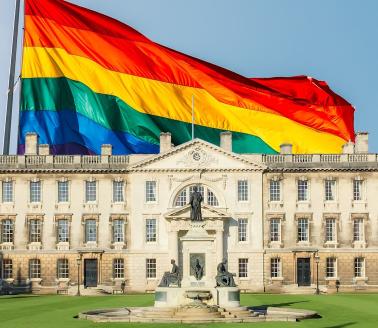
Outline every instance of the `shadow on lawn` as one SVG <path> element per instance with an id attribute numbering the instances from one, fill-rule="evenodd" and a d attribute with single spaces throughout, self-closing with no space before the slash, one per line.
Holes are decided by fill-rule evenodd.
<path id="1" fill-rule="evenodd" d="M 356 322 L 346 322 L 348 323 L 334 325 L 332 326 L 328 326 L 324 328 L 341 328 L 354 325 L 358 323 Z"/>
<path id="2" fill-rule="evenodd" d="M 31 298 L 35 298 L 40 297 L 40 295 L 36 295 L 35 294 L 31 295 L 24 295 L 20 296 L 18 295 L 4 296 L 0 296 L 0 300 L 5 299 L 14 299 Z"/>
<path id="3" fill-rule="evenodd" d="M 248 309 L 258 312 L 266 313 L 268 307 L 286 307 L 290 306 L 294 304 L 310 302 L 308 301 L 296 301 L 292 302 L 279 303 L 271 304 L 267 304 L 256 306 L 249 306 Z"/>

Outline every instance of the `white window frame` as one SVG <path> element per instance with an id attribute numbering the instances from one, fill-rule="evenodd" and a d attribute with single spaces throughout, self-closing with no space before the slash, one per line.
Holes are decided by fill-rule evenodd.
<path id="1" fill-rule="evenodd" d="M 96 204 L 98 201 L 98 195 L 99 197 L 98 188 L 98 181 L 94 179 L 89 179 L 84 181 L 84 195 L 85 203 L 88 204 Z M 94 190 L 95 194 L 95 200 L 89 199 L 88 195 L 91 193 L 92 193 L 93 190 L 88 190 L 91 189 L 87 187 L 91 186 L 88 184 L 94 184 L 95 188 Z"/>
<path id="2" fill-rule="evenodd" d="M 146 218 L 145 219 L 145 242 L 146 244 L 150 244 L 153 243 L 153 244 L 157 243 L 158 239 L 158 219 L 154 217 L 148 217 Z M 151 228 L 153 227 L 149 225 L 149 222 L 154 222 L 154 227 L 155 231 L 149 231 L 150 227 Z"/>
<path id="3" fill-rule="evenodd" d="M 56 224 L 57 234 L 56 239 L 57 237 L 57 243 L 69 243 L 70 241 L 70 221 L 68 218 L 64 217 L 65 218 L 60 218 L 56 219 Z M 64 229 L 61 229 L 62 225 L 61 224 L 62 222 L 66 222 L 66 230 L 63 234 L 62 231 Z M 63 236 L 67 238 L 62 238 L 59 236 Z"/>
<path id="4" fill-rule="evenodd" d="M 337 276 L 337 258 L 333 256 L 331 256 L 326 258 L 325 269 L 325 277 L 329 279 L 336 278 Z M 329 264 L 333 263 L 332 264 L 332 265 Z M 332 275 L 331 273 L 332 271 Z"/>
<path id="5" fill-rule="evenodd" d="M 364 202 L 365 200 L 365 180 L 359 177 L 355 177 L 352 181 L 352 198 L 353 202 Z M 358 191 L 359 196 L 357 196 L 357 191 L 356 187 L 357 185 L 359 186 Z"/>
<path id="6" fill-rule="evenodd" d="M 5 280 L 13 279 L 13 260 L 8 258 L 6 258 L 2 260 L 2 277 L 0 277 L 1 278 Z"/>
<path id="7" fill-rule="evenodd" d="M 40 259 L 36 258 L 31 258 L 33 259 L 29 259 L 28 265 L 29 271 L 29 279 L 32 280 L 37 279 L 41 279 L 41 272 L 42 266 L 41 268 L 41 263 Z"/>
<path id="8" fill-rule="evenodd" d="M 113 272 L 113 279 L 124 279 L 125 277 L 125 263 L 124 258 L 114 258 L 112 262 Z"/>
<path id="9" fill-rule="evenodd" d="M 42 243 L 43 224 L 43 220 L 39 218 L 32 218 L 28 220 L 28 240 L 29 244 L 36 243 Z M 35 227 L 32 226 L 35 224 Z"/>
<path id="10" fill-rule="evenodd" d="M 41 204 L 42 202 L 42 190 L 43 186 L 42 185 L 42 181 L 39 179 L 34 179 L 29 181 L 29 203 L 32 204 Z M 32 185 L 36 186 L 39 185 L 39 198 L 38 200 L 34 200 Z"/>
<path id="11" fill-rule="evenodd" d="M 282 237 L 282 219 L 278 217 L 271 217 L 269 220 L 269 239 L 270 243 L 281 243 Z M 272 225 L 273 221 L 276 222 L 277 220 L 278 224 L 278 231 L 273 233 L 272 229 Z M 278 235 L 278 240 L 274 240 L 276 239 L 272 237 L 276 235 Z"/>
<path id="12" fill-rule="evenodd" d="M 328 178 L 324 180 L 324 201 L 332 203 L 333 202 L 337 202 L 337 180 L 334 178 Z M 330 195 L 331 195 L 333 199 L 331 199 Z"/>
<path id="13" fill-rule="evenodd" d="M 146 279 L 151 279 L 155 280 L 157 277 L 157 262 L 156 258 L 146 258 Z"/>
<path id="14" fill-rule="evenodd" d="M 57 278 L 58 280 L 62 280 L 69 279 L 69 260 L 66 258 L 58 258 L 57 261 Z"/>
<path id="15" fill-rule="evenodd" d="M 158 185 L 157 180 L 151 179 L 153 180 L 145 180 L 144 187 L 144 199 L 146 204 L 157 204 L 158 202 Z M 155 195 L 154 200 L 151 196 L 153 195 L 153 193 L 149 191 L 152 191 L 152 189 L 149 190 L 148 184 L 150 183 L 155 184 L 155 192 L 154 190 Z M 148 191 L 148 195 L 147 193 Z"/>
<path id="16" fill-rule="evenodd" d="M 98 235 L 98 223 L 97 219 L 92 217 L 87 217 L 89 218 L 85 218 L 84 223 L 84 242 L 85 244 L 90 243 L 96 243 L 97 245 Z M 86 225 L 90 222 L 94 222 L 95 232 L 95 240 L 89 240 L 89 231 L 86 231 L 90 228 Z M 93 237 L 93 233 L 91 232 L 90 233 Z"/>
<path id="17" fill-rule="evenodd" d="M 239 218 L 237 219 L 238 227 L 237 233 L 238 235 L 238 242 L 241 243 L 247 243 L 249 240 L 249 222 L 248 218 Z"/>
<path id="18" fill-rule="evenodd" d="M 13 244 L 14 244 L 15 232 L 15 221 L 13 218 L 9 217 L 4 217 L 6 218 L 0 219 L 0 243 Z"/>
<path id="19" fill-rule="evenodd" d="M 57 181 L 57 202 L 58 204 L 62 204 L 69 203 L 70 201 L 70 182 L 66 179 L 62 179 Z M 60 186 L 62 184 L 66 184 L 67 188 L 66 192 L 67 200 L 61 200 L 60 197 L 61 196 L 60 189 L 61 191 Z"/>
<path id="20" fill-rule="evenodd" d="M 353 227 L 353 242 L 356 243 L 360 243 L 365 242 L 365 221 L 363 217 L 356 217 L 352 219 Z"/>
<path id="21" fill-rule="evenodd" d="M 338 235 L 337 231 L 338 221 L 336 217 L 332 217 L 328 216 L 330 217 L 325 217 L 324 221 L 325 237 L 325 243 L 330 243 L 330 244 L 339 242 L 338 241 Z M 332 238 L 331 239 L 327 238 L 331 235 L 332 235 Z"/>
<path id="22" fill-rule="evenodd" d="M 357 278 L 364 278 L 366 273 L 365 268 L 366 270 L 366 260 L 364 257 L 358 256 L 360 257 L 355 257 L 353 262 L 354 264 L 354 277 Z"/>
<path id="23" fill-rule="evenodd" d="M 304 216 L 298 216 L 297 219 L 297 240 L 299 244 L 308 243 L 310 242 L 310 220 L 308 217 Z M 300 239 L 302 239 L 301 234 L 303 234 L 302 228 L 301 225 L 302 222 L 306 222 L 307 230 L 307 235 L 306 233 L 307 238 L 303 240 Z M 301 228 L 301 232 L 300 230 Z"/>
<path id="24" fill-rule="evenodd" d="M 120 179 L 117 179 L 112 181 L 112 202 L 115 203 L 124 203 L 125 201 L 125 183 L 124 181 Z M 121 186 L 120 190 L 116 190 L 116 186 L 120 184 Z M 118 199 L 120 198 L 117 198 L 120 194 L 121 196 L 121 200 Z M 118 195 L 117 197 L 115 196 Z"/>
<path id="25" fill-rule="evenodd" d="M 237 180 L 237 201 L 240 203 L 244 203 L 249 202 L 249 194 L 250 190 L 249 181 L 248 179 L 241 179 Z M 243 187 L 242 184 L 245 184 Z"/>
<path id="26" fill-rule="evenodd" d="M 301 203 L 306 203 L 310 201 L 310 181 L 306 178 L 299 178 L 301 179 L 297 179 L 296 183 L 297 191 L 297 202 Z M 301 190 L 301 185 L 302 183 L 306 183 L 306 189 L 302 189 L 307 191 L 306 192 L 305 194 L 307 196 L 303 199 L 299 199 L 301 198 L 300 196 L 302 191 Z"/>
<path id="27" fill-rule="evenodd" d="M 270 260 L 270 277 L 273 279 L 282 277 L 282 263 L 281 258 L 277 257 L 272 257 Z"/>
<path id="28" fill-rule="evenodd" d="M 112 220 L 112 242 L 115 243 L 125 243 L 125 226 L 126 224 L 125 219 L 121 218 L 116 218 Z M 121 229 L 118 228 L 121 226 Z M 120 222 L 120 226 L 119 224 Z"/>
<path id="29" fill-rule="evenodd" d="M 280 180 L 276 178 L 273 178 L 269 180 L 269 202 L 282 202 L 282 187 L 281 180 Z M 278 199 L 275 198 L 277 197 L 272 197 L 272 195 L 277 195 L 278 193 Z M 274 188 L 273 189 L 273 184 L 276 184 L 276 187 Z M 276 199 L 273 199 L 274 198 Z"/>
<path id="30" fill-rule="evenodd" d="M 249 260 L 248 258 L 239 258 L 238 261 L 238 275 L 239 279 L 247 279 L 249 276 L 248 268 Z"/>
<path id="31" fill-rule="evenodd" d="M 2 181 L 1 196 L 1 202 L 5 204 L 14 203 L 14 194 L 15 184 L 13 180 L 9 179 L 6 179 Z M 10 189 L 11 193 L 11 198 L 7 197 L 7 199 L 5 199 L 5 194 L 6 194 L 5 190 L 9 191 Z M 11 186 L 11 188 L 5 188 L 6 184 L 7 185 Z"/>

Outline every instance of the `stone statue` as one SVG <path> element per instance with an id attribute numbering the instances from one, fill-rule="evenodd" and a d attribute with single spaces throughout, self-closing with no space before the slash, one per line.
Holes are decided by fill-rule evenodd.
<path id="1" fill-rule="evenodd" d="M 165 272 L 159 285 L 159 287 L 169 287 L 172 285 L 177 285 L 179 288 L 181 284 L 179 267 L 176 264 L 174 259 L 171 259 L 171 261 L 172 267 L 171 272 Z"/>
<path id="2" fill-rule="evenodd" d="M 190 219 L 193 221 L 202 221 L 201 204 L 201 203 L 203 200 L 203 198 L 197 187 L 196 186 L 192 189 L 194 190 L 192 194 L 190 196 L 190 206 L 191 204 Z"/>
<path id="3" fill-rule="evenodd" d="M 218 287 L 236 287 L 236 285 L 234 279 L 235 274 L 228 272 L 226 265 L 227 265 L 227 259 L 223 259 L 223 261 L 222 262 L 218 264 L 217 268 L 216 285 Z"/>
<path id="4" fill-rule="evenodd" d="M 197 258 L 193 267 L 194 275 L 196 279 L 197 280 L 201 280 L 203 276 L 204 269 L 203 266 L 202 267 L 198 258 Z"/>

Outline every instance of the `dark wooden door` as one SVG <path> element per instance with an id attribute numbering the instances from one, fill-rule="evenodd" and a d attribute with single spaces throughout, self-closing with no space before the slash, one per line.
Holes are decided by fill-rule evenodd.
<path id="1" fill-rule="evenodd" d="M 298 258 L 297 261 L 297 282 L 298 286 L 310 286 L 311 284 L 311 275 L 310 262 L 310 258 Z"/>
<path id="2" fill-rule="evenodd" d="M 98 274 L 97 259 L 85 259 L 84 262 L 84 286 L 87 287 L 95 287 L 97 286 Z"/>

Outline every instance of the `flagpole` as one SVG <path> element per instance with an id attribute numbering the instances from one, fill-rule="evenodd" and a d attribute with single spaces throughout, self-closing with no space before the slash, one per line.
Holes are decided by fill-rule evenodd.
<path id="1" fill-rule="evenodd" d="M 11 129 L 12 113 L 14 93 L 14 85 L 16 62 L 17 49 L 18 33 L 19 25 L 20 3 L 21 0 L 16 0 L 13 35 L 11 56 L 11 60 L 9 78 L 8 90 L 7 105 L 6 114 L 4 135 L 3 148 L 3 155 L 9 155 L 10 143 Z"/>
<path id="2" fill-rule="evenodd" d="M 194 93 L 192 96 L 192 140 L 194 140 L 194 120 L 195 122 L 194 113 Z"/>

